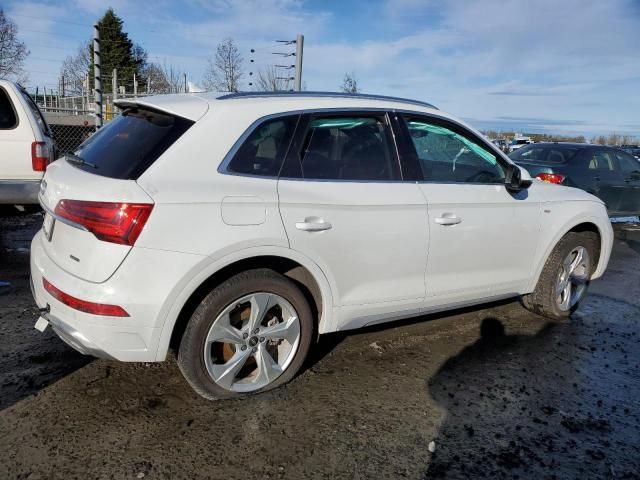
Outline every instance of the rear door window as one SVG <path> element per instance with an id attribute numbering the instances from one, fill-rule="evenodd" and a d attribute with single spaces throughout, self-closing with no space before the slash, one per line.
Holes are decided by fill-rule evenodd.
<path id="1" fill-rule="evenodd" d="M 119 179 L 136 179 L 195 122 L 180 117 L 143 108 L 130 108 L 123 111 L 119 117 L 110 122 L 82 144 L 75 153 L 77 161 L 72 162 L 74 166 L 98 175 Z"/>
<path id="2" fill-rule="evenodd" d="M 15 128 L 17 126 L 18 122 L 17 116 L 12 102 L 7 93 L 3 88 L 0 88 L 0 130 L 7 130 Z"/>
<path id="3" fill-rule="evenodd" d="M 596 150 L 591 153 L 588 165 L 589 170 L 606 171 L 612 171 L 616 170 L 615 162 L 613 156 L 610 151 L 600 150 Z"/>
<path id="4" fill-rule="evenodd" d="M 295 174 L 288 173 L 284 176 L 323 180 L 354 181 L 388 181 L 400 179 L 397 159 L 392 148 L 392 138 L 385 116 L 356 114 L 352 115 L 346 113 L 341 115 L 311 117 L 304 139 L 301 150 L 294 161 L 298 164 Z"/>
<path id="5" fill-rule="evenodd" d="M 298 120 L 299 115 L 281 117 L 266 121 L 253 130 L 234 155 L 227 168 L 227 172 L 250 175 L 273 177 L 278 175 L 284 158 L 286 154 Z"/>

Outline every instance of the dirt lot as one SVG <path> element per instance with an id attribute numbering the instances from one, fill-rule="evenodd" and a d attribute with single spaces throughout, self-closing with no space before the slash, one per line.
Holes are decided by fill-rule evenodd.
<path id="1" fill-rule="evenodd" d="M 182 378 L 173 359 L 159 364 L 125 364 L 88 358 L 73 352 L 49 330 L 43 335 L 32 328 L 37 316 L 28 287 L 28 244 L 42 217 L 0 218 L 0 281 L 10 281 L 11 288 L 0 287 L 0 478 L 242 478 L 538 478 L 640 478 L 640 230 L 619 228 L 613 257 L 605 278 L 592 284 L 590 297 L 571 321 L 552 323 L 525 311 L 515 302 L 439 315 L 367 331 L 323 338 L 304 372 L 284 388 L 245 400 L 209 403 L 194 395 Z"/>

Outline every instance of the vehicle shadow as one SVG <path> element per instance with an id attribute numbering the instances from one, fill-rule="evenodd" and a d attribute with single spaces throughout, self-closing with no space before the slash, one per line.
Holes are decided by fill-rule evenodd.
<path id="1" fill-rule="evenodd" d="M 503 323 L 495 318 L 483 319 L 480 339 L 446 361 L 436 374 L 427 381 L 427 389 L 431 397 L 446 410 L 446 418 L 439 431 L 435 450 L 425 473 L 425 478 L 528 478 L 609 477 L 611 463 L 605 458 L 612 453 L 605 447 L 625 442 L 623 429 L 617 429 L 606 412 L 607 395 L 615 399 L 616 387 L 606 379 L 608 364 L 598 362 L 598 337 L 588 338 L 573 321 L 564 323 L 548 323 L 535 335 L 506 335 Z M 625 467 L 618 462 L 614 470 L 619 471 Z"/>
<path id="2" fill-rule="evenodd" d="M 334 332 L 320 335 L 316 343 L 312 345 L 306 360 L 298 375 L 302 374 L 306 370 L 311 369 L 318 363 L 337 348 L 344 340 L 350 337 L 366 336 L 372 333 L 390 331 L 396 329 L 400 329 L 414 325 L 418 325 L 428 322 L 463 314 L 482 311 L 486 309 L 509 305 L 514 305 L 519 302 L 517 298 L 510 298 L 493 302 L 426 314 L 420 316 L 380 323 L 352 330 Z"/>

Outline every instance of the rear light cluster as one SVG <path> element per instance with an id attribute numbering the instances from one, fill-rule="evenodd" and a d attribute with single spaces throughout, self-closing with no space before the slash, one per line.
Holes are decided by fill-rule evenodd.
<path id="1" fill-rule="evenodd" d="M 99 240 L 124 245 L 133 246 L 148 219 L 154 204 L 117 203 L 73 200 L 60 200 L 55 209 L 55 213 L 61 217 L 83 227 L 96 236 Z"/>
<path id="2" fill-rule="evenodd" d="M 49 147 L 46 142 L 33 141 L 31 145 L 32 163 L 32 170 L 39 172 L 44 172 L 47 166 L 51 161 L 51 153 Z"/>
<path id="3" fill-rule="evenodd" d="M 537 173 L 536 178 L 548 183 L 558 184 L 562 184 L 565 178 L 565 176 L 559 174 L 551 173 Z"/>
<path id="4" fill-rule="evenodd" d="M 90 314 L 105 316 L 122 317 L 129 317 L 129 314 L 121 307 L 116 305 L 102 304 L 82 300 L 72 296 L 62 291 L 43 278 L 43 285 L 46 291 L 59 301 L 73 309 Z"/>

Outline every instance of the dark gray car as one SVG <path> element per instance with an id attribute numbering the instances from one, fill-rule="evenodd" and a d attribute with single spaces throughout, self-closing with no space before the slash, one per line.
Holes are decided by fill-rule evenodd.
<path id="1" fill-rule="evenodd" d="M 509 156 L 514 162 L 528 170 L 531 176 L 542 180 L 582 189 L 597 196 L 605 202 L 610 215 L 640 215 L 640 162 L 630 154 L 618 148 L 596 145 L 572 143 L 537 143 L 525 146 L 513 152 Z"/>

